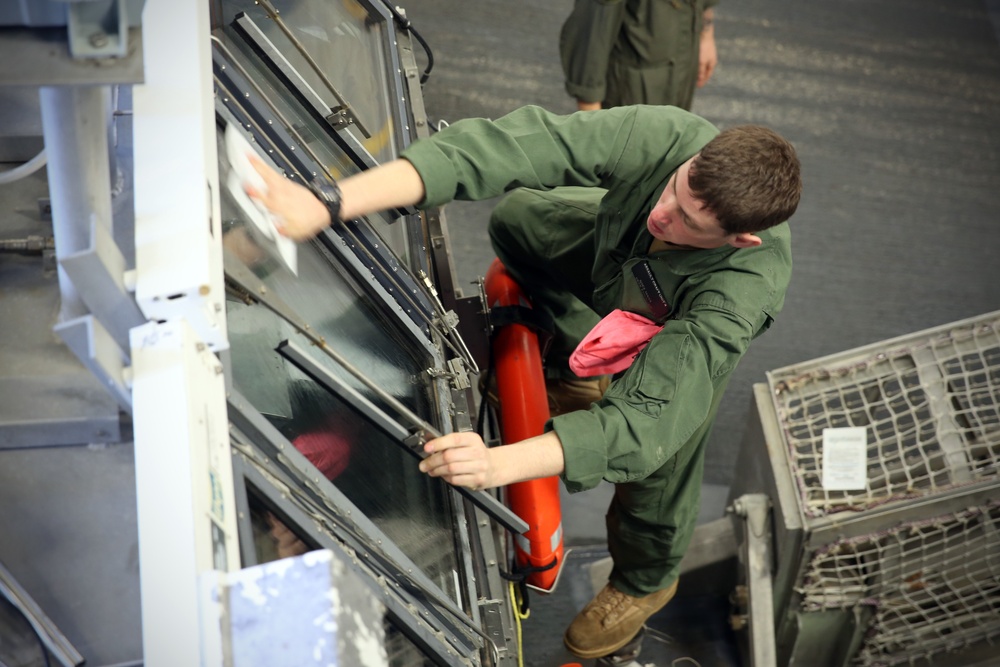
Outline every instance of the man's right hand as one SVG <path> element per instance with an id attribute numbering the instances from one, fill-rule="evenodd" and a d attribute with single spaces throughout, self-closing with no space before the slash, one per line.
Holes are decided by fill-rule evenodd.
<path id="1" fill-rule="evenodd" d="M 588 102 L 578 99 L 577 100 L 578 110 L 583 111 L 589 111 L 598 110 L 602 108 L 602 102 Z"/>
<path id="2" fill-rule="evenodd" d="M 248 195 L 262 204 L 277 218 L 275 225 L 281 234 L 296 241 L 310 239 L 331 224 L 329 211 L 310 189 L 284 177 L 254 155 L 249 155 L 251 164 L 264 180 L 267 187 L 266 192 L 261 192 L 250 186 L 244 186 Z"/>

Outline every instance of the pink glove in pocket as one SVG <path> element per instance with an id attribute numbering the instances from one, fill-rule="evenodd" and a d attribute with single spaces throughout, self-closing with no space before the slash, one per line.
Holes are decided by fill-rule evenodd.
<path id="1" fill-rule="evenodd" d="M 571 370 L 580 377 L 587 377 L 617 373 L 628 368 L 634 359 L 663 326 L 637 314 L 616 309 L 604 318 L 589 332 L 570 357 L 569 364 Z"/>

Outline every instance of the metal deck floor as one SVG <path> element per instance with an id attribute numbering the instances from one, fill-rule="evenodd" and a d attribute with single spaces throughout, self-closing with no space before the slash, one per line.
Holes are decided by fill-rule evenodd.
<path id="1" fill-rule="evenodd" d="M 750 122 L 773 126 L 794 142 L 802 159 L 806 191 L 793 225 L 796 268 L 784 311 L 768 334 L 755 343 L 735 373 L 717 422 L 706 463 L 706 508 L 709 518 L 719 518 L 751 402 L 751 384 L 763 381 L 765 371 L 984 313 L 1000 308 L 1000 124 L 1000 46 L 997 39 L 998 0 L 863 0 L 791 4 L 777 0 L 722 1 L 716 9 L 716 37 L 721 62 L 711 82 L 696 94 L 693 110 L 721 127 Z M 449 122 L 476 116 L 496 118 L 524 104 L 535 104 L 566 114 L 576 107 L 563 90 L 557 36 L 573 0 L 538 3 L 521 0 L 421 0 L 406 6 L 408 17 L 433 50 L 435 65 L 422 94 L 431 120 Z M 563 498 L 566 542 L 588 547 L 569 557 L 567 579 L 552 596 L 533 596 L 533 611 L 524 628 L 525 666 L 553 667 L 577 661 L 561 647 L 564 628 L 592 594 L 582 562 L 604 548 L 603 517 L 608 495 L 601 489 Z M 670 646 L 647 640 L 638 662 L 662 667 L 696 664 L 676 659 L 694 657 L 702 667 L 735 665 L 725 612 L 694 597 L 676 600 L 650 624 L 679 641 Z M 493 201 L 450 204 L 446 209 L 459 284 L 465 286 L 483 274 L 493 256 L 485 230 Z"/>
<path id="2" fill-rule="evenodd" d="M 721 126 L 757 121 L 779 128 L 801 148 L 807 193 L 795 221 L 796 273 L 784 313 L 770 333 L 755 344 L 734 377 L 708 456 L 705 517 L 720 517 L 750 399 L 750 385 L 771 369 L 1000 308 L 1000 123 L 1000 47 L 997 42 L 997 0 L 878 0 L 791 4 L 773 0 L 722 1 L 716 13 L 721 66 L 710 84 L 696 95 L 695 110 Z M 132 661 L 140 657 L 137 590 L 122 590 L 120 572 L 136 572 L 134 490 L 128 474 L 129 454 L 123 446 L 4 451 L 0 479 L 1 534 L 20 537 L 0 541 L 0 559 L 8 564 L 28 562 L 38 554 L 97 573 L 85 581 L 68 575 L 58 580 L 22 579 L 46 608 L 63 599 L 86 600 L 87 609 L 52 614 L 55 622 L 91 640 L 94 665 Z M 563 92 L 557 50 L 558 31 L 572 0 L 533 3 L 522 0 L 420 0 L 406 7 L 409 19 L 434 49 L 436 65 L 423 94 L 431 118 L 451 122 L 467 116 L 495 117 L 529 102 L 567 113 L 574 107 Z M 608 494 L 604 488 L 564 499 L 565 539 L 576 548 L 567 562 L 567 577 L 555 595 L 532 597 L 532 614 L 524 626 L 525 666 L 550 667 L 575 662 L 560 644 L 564 627 L 591 595 L 585 567 L 603 556 L 603 514 Z M 676 640 L 672 645 L 646 640 L 641 664 L 691 666 L 678 657 L 694 657 L 702 667 L 731 665 L 734 658 L 718 600 L 681 597 L 650 624 Z M 447 211 L 460 284 L 481 276 L 492 257 L 484 230 L 492 202 L 451 204 Z M 0 188 L 4 236 L 14 238 L 41 229 L 35 199 L 45 188 L 32 177 L 23 188 Z M 20 340 L 6 336 L 0 381 L 22 375 L 21 365 L 55 363 L 52 358 L 23 356 Z M 50 308 L 7 299 L 0 324 L 52 318 Z M 10 277 L 9 271 L 38 261 L 6 255 L 0 259 L 0 274 Z M 0 117 L 13 108 L 0 104 Z"/>

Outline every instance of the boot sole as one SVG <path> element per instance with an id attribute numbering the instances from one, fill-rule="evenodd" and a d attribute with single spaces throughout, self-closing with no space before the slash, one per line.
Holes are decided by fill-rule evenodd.
<path id="1" fill-rule="evenodd" d="M 633 640 L 642 630 L 642 625 L 636 632 L 636 633 L 620 642 L 600 649 L 589 650 L 579 649 L 575 647 L 564 637 L 564 644 L 567 649 L 577 657 L 587 659 L 605 657 L 623 647 Z"/>

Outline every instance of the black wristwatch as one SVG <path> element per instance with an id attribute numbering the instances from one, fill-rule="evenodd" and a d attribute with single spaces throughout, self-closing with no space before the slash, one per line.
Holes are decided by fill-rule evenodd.
<path id="1" fill-rule="evenodd" d="M 341 221 L 340 215 L 342 195 L 340 187 L 337 183 L 318 176 L 310 182 L 310 188 L 317 197 L 327 208 L 330 214 L 331 220 L 331 224 L 335 224 Z"/>

